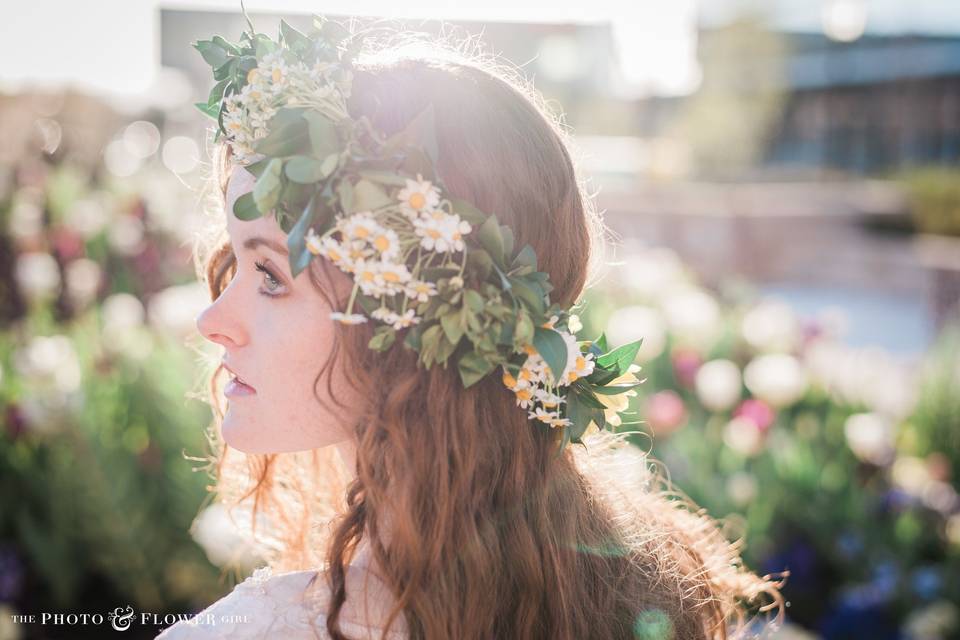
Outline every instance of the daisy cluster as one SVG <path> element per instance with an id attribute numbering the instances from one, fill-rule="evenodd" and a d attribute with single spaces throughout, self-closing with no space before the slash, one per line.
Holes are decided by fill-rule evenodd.
<path id="1" fill-rule="evenodd" d="M 529 418 L 539 420 L 553 427 L 562 427 L 570 425 L 570 420 L 561 416 L 561 405 L 564 401 L 564 394 L 557 388 L 568 386 L 578 379 L 589 375 L 594 371 L 593 353 L 583 353 L 575 336 L 569 332 L 558 330 L 567 348 L 566 367 L 558 378 L 554 376 L 550 368 L 536 349 L 531 345 L 525 346 L 526 359 L 515 376 L 507 368 L 503 368 L 502 382 L 515 394 L 517 405 L 528 410 Z M 543 327 L 551 329 L 558 318 L 554 316 Z"/>
<path id="2" fill-rule="evenodd" d="M 311 67 L 284 50 L 280 49 L 262 56 L 256 67 L 247 71 L 246 82 L 240 91 L 224 98 L 223 125 L 238 163 L 245 164 L 255 159 L 254 144 L 269 134 L 268 124 L 280 108 L 302 106 L 315 108 L 329 114 L 342 117 L 346 115 L 345 95 L 349 95 L 352 72 L 325 61 L 316 61 Z"/>
<path id="3" fill-rule="evenodd" d="M 406 179 L 405 187 L 397 192 L 393 206 L 338 216 L 335 225 L 321 236 L 311 226 L 305 237 L 306 248 L 314 255 L 325 257 L 355 281 L 354 294 L 346 312 L 333 312 L 331 318 L 346 324 L 365 323 L 368 317 L 351 311 L 357 293 L 379 300 L 379 306 L 368 315 L 398 330 L 420 323 L 422 319 L 413 305 L 427 302 L 438 293 L 437 283 L 420 276 L 424 269 L 437 266 L 448 266 L 458 269 L 458 275 L 449 279 L 449 285 L 455 289 L 463 287 L 463 262 L 453 261 L 453 254 L 465 252 L 464 236 L 472 231 L 471 225 L 457 214 L 448 212 L 436 186 L 418 174 L 417 179 Z"/>

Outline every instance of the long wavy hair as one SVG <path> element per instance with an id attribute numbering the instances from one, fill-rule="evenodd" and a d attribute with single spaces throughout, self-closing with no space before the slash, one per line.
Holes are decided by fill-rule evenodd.
<path id="1" fill-rule="evenodd" d="M 356 467 L 349 470 L 333 448 L 288 454 L 236 455 L 220 440 L 222 366 L 214 370 L 208 389 L 215 416 L 209 432 L 215 493 L 223 502 L 252 509 L 255 529 L 275 570 L 319 568 L 331 593 L 325 629 L 334 640 L 346 640 L 338 621 L 346 599 L 346 572 L 362 539 L 367 541 L 384 582 L 396 600 L 384 626 L 389 629 L 401 614 L 412 639 L 520 638 L 582 639 L 739 637 L 755 627 L 755 613 L 778 609 L 774 626 L 783 620 L 782 586 L 788 572 L 758 577 L 741 563 L 742 538 L 728 541 L 730 530 L 673 487 L 660 464 L 620 433 L 601 432 L 556 457 L 556 433 L 532 424 L 496 375 L 465 389 L 454 371 L 437 366 L 425 371 L 399 342 L 384 354 L 367 348 L 372 327 L 339 325 L 329 361 L 318 364 L 315 389 L 341 375 L 366 395 L 355 424 Z M 468 38 L 455 43 L 406 33 L 378 39 L 358 59 L 350 105 L 354 116 L 366 115 L 387 136 L 401 129 L 430 102 L 434 105 L 439 154 L 437 171 L 449 193 L 472 202 L 513 228 L 519 247 L 529 242 L 553 285 L 552 299 L 568 306 L 579 300 L 602 255 L 606 230 L 576 166 L 574 148 L 564 125 L 516 68 L 484 53 Z M 199 274 L 215 300 L 233 277 L 236 262 L 224 232 L 223 199 L 231 162 L 227 146 L 213 149 L 213 175 L 220 207 L 218 231 L 194 253 Z M 331 299 L 328 266 L 314 260 L 308 273 L 315 288 L 334 309 L 345 301 Z"/>

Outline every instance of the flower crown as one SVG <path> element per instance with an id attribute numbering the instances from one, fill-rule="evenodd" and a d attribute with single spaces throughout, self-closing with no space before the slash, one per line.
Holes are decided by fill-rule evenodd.
<path id="1" fill-rule="evenodd" d="M 213 70 L 216 82 L 207 101 L 196 106 L 219 123 L 215 139 L 226 138 L 237 161 L 258 178 L 252 191 L 238 198 L 232 210 L 239 219 L 250 220 L 273 213 L 288 238 L 290 269 L 294 277 L 319 255 L 353 278 L 354 284 L 346 309 L 331 314 L 332 319 L 348 324 L 378 322 L 368 347 L 380 351 L 390 348 L 403 332 L 402 344 L 418 353 L 418 362 L 427 368 L 454 359 L 465 388 L 501 367 L 503 381 L 534 422 L 562 430 L 560 450 L 569 442 L 580 443 L 584 433 L 618 425 L 638 382 L 634 362 L 640 340 L 607 352 L 606 339 L 578 342 L 579 319 L 548 299 L 552 287 L 546 273 L 537 270 L 537 257 L 529 244 L 515 251 L 513 231 L 465 201 L 449 196 L 435 172 L 437 154 L 432 105 L 428 105 L 405 129 L 386 139 L 365 117 L 354 118 L 348 110 L 354 60 L 363 42 L 338 24 L 316 15 L 309 36 L 281 21 L 278 42 L 254 30 L 251 22 L 236 45 L 218 36 L 193 44 Z"/>

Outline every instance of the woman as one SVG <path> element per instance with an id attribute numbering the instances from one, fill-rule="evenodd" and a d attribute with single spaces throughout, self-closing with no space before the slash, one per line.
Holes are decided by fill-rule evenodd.
<path id="1" fill-rule="evenodd" d="M 740 564 L 738 544 L 726 541 L 714 521 L 672 490 L 642 452 L 592 422 L 580 445 L 556 451 L 558 416 L 546 427 L 534 420 L 510 371 L 467 379 L 446 366 L 429 366 L 401 341 L 420 319 L 380 308 L 355 314 L 360 274 L 328 250 L 348 247 L 343 220 L 339 245 L 267 216 L 238 215 L 253 203 L 278 202 L 260 180 L 278 165 L 236 162 L 273 143 L 256 144 L 255 126 L 249 140 L 219 145 L 216 157 L 227 236 L 210 252 L 198 254 L 213 302 L 197 319 L 202 336 L 224 347 L 223 361 L 210 384 L 219 430 L 213 429 L 219 498 L 248 511 L 269 551 L 269 564 L 193 620 L 170 627 L 159 638 L 281 637 L 286 638 L 723 638 L 748 632 L 744 615 L 766 595 L 783 615 L 779 584 L 752 574 Z M 576 174 L 562 126 L 517 74 L 478 56 L 402 34 L 356 51 L 344 117 L 369 123 L 376 135 L 403 136 L 430 106 L 434 120 L 437 181 L 452 200 L 492 214 L 535 252 L 534 269 L 549 275 L 551 302 L 566 310 L 579 299 L 601 248 L 602 226 Z M 243 71 L 256 94 L 288 72 L 287 62 L 275 57 Z M 430 180 L 406 178 L 405 207 L 428 208 L 438 202 Z M 304 244 L 318 256 L 295 274 L 290 250 Z M 304 52 L 323 49 L 291 29 L 280 39 Z M 402 337 L 392 344 L 370 319 L 391 315 L 389 321 Z M 218 405 L 218 383 L 225 371 L 231 377 L 226 415 Z M 451 244 L 477 228 L 455 216 Z M 213 44 L 203 54 L 213 66 L 226 64 Z M 241 130 L 227 112 L 223 131 Z M 454 276 L 438 285 L 470 288 Z M 247 51 L 262 53 L 251 35 Z M 430 290 L 416 309 L 429 308 Z M 304 105 L 303 95 L 284 104 Z"/>

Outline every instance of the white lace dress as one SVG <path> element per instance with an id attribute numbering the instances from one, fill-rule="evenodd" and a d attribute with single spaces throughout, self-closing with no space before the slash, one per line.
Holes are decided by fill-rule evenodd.
<path id="1" fill-rule="evenodd" d="M 192 640 L 281 638 L 285 640 L 327 640 L 325 606 L 314 596 L 308 601 L 304 597 L 308 584 L 317 571 L 307 570 L 272 575 L 268 567 L 256 571 L 230 593 L 191 618 L 176 623 L 159 634 L 155 640 Z M 341 619 L 340 627 L 349 637 L 365 640 L 379 640 L 382 630 Z M 408 636 L 397 620 L 385 638 L 389 640 L 406 640 Z"/>

